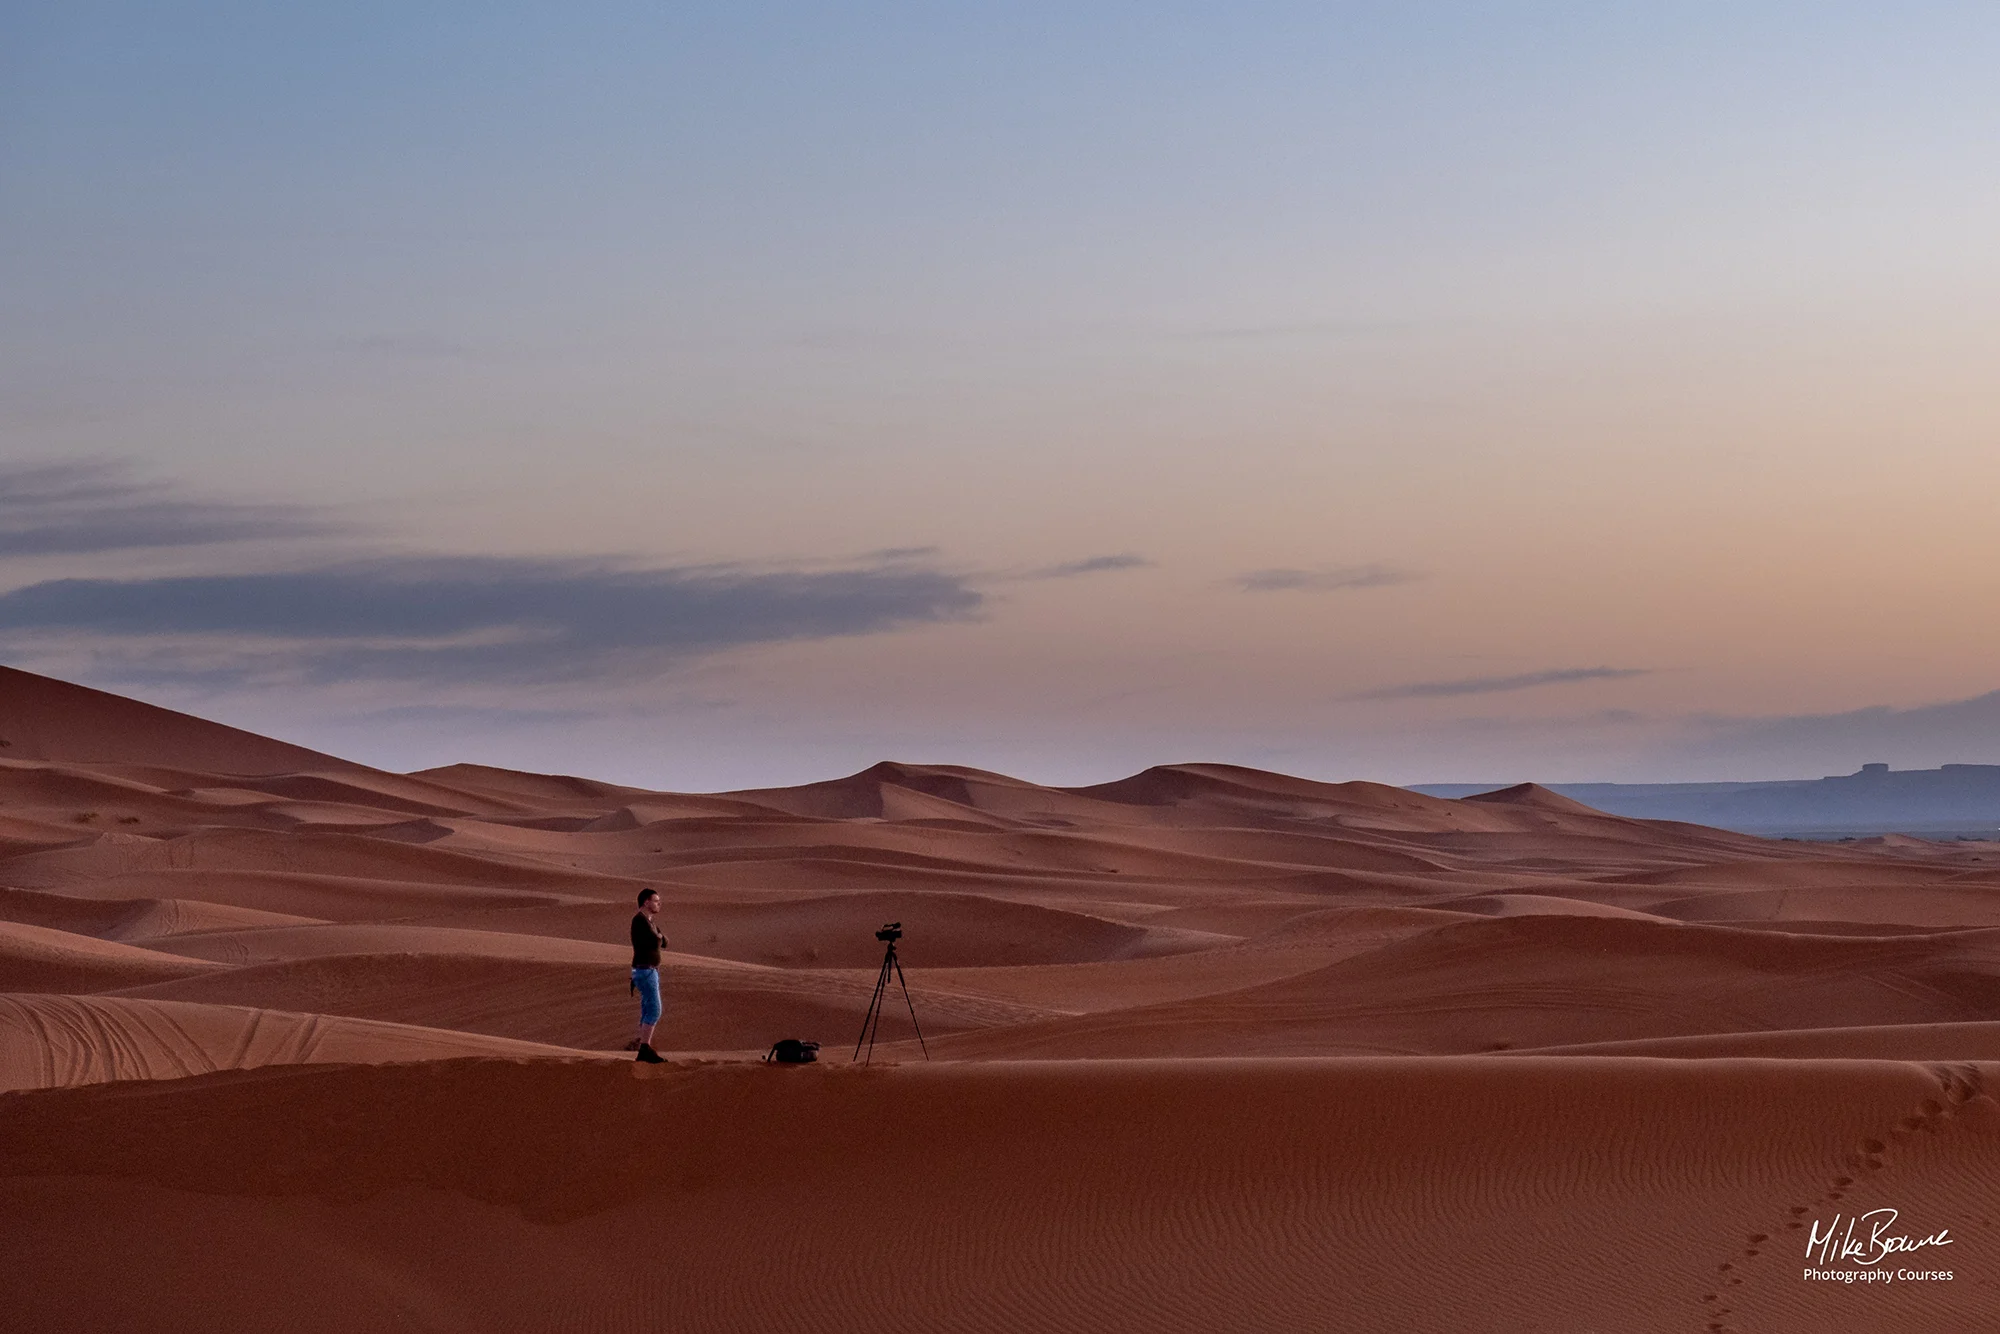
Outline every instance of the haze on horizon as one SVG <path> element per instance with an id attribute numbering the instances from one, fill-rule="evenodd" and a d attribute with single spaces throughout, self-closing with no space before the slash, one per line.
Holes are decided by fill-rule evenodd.
<path id="1" fill-rule="evenodd" d="M 1195 759 L 1394 782 L 1767 778 L 2000 759 L 2000 394 L 1999 11 L 1972 5 L 1627 8 L 1539 5 L 841 7 L 478 6 L 80 6 L 0 16 L 0 661 L 160 702 L 393 769 L 470 760 L 699 790 L 824 778 L 884 758 L 978 765 L 1058 784 Z"/>

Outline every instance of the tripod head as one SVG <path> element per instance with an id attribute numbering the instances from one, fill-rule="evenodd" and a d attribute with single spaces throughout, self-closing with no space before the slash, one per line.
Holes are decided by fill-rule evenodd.
<path id="1" fill-rule="evenodd" d="M 875 933 L 875 938 L 888 944 L 893 948 L 894 943 L 902 937 L 903 931 L 900 922 L 893 922 L 886 925 Z"/>

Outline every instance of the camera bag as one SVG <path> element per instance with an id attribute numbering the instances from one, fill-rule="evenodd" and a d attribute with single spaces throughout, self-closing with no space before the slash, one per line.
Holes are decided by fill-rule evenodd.
<path id="1" fill-rule="evenodd" d="M 820 1046 L 818 1042 L 787 1038 L 776 1042 L 764 1058 L 766 1063 L 774 1062 L 787 1064 L 810 1063 L 817 1061 L 816 1054 Z"/>

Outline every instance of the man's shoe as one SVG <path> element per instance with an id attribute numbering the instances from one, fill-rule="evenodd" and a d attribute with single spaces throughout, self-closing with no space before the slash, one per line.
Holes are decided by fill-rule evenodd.
<path id="1" fill-rule="evenodd" d="M 644 1063 L 663 1063 L 663 1058 L 648 1044 L 640 1044 L 637 1050 L 636 1062 Z"/>

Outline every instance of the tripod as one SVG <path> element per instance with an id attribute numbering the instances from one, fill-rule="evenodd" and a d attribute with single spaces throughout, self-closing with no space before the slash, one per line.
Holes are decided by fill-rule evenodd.
<path id="1" fill-rule="evenodd" d="M 872 1063 L 872 1052 L 880 1021 L 882 1004 L 892 970 L 897 981 L 901 984 L 914 1027 L 926 1060 L 928 1055 L 906 981 L 898 960 L 896 942 L 901 937 L 900 924 L 893 924 L 877 933 L 877 938 L 886 942 L 886 952 L 855 1049 L 854 1059 L 860 1059 L 863 1040 L 867 1043 L 868 1061 Z"/>

